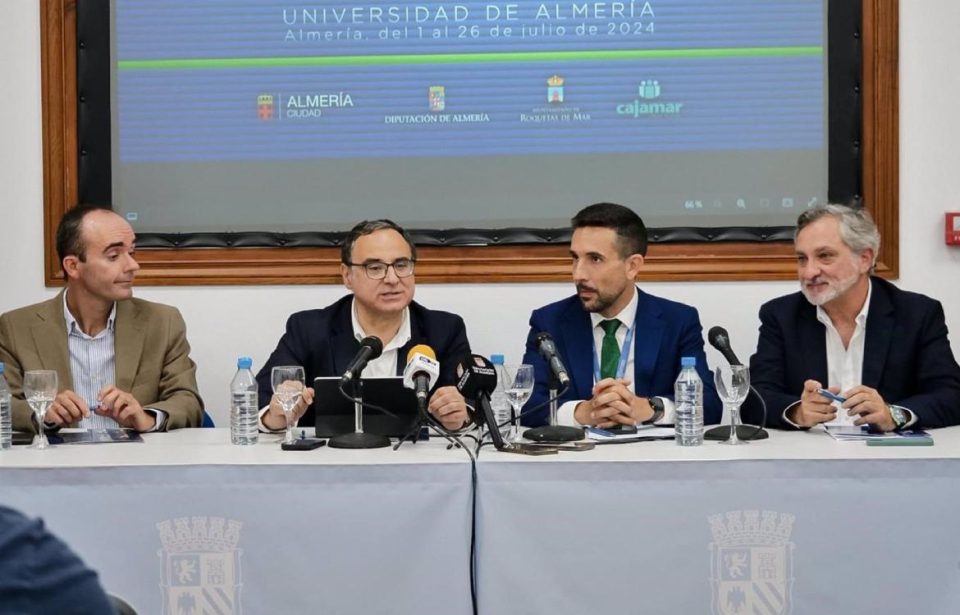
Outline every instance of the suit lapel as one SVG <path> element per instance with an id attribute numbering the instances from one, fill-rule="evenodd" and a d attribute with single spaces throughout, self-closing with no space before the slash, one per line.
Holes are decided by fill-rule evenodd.
<path id="1" fill-rule="evenodd" d="M 335 319 L 335 325 L 330 339 L 332 356 L 333 375 L 339 375 L 344 372 L 358 349 L 359 345 L 354 336 L 352 321 L 352 295 L 341 307 Z"/>
<path id="2" fill-rule="evenodd" d="M 118 301 L 117 305 L 115 325 L 115 383 L 118 389 L 131 392 L 143 350 L 145 335 L 145 322 L 140 308 L 131 301 Z"/>
<path id="3" fill-rule="evenodd" d="M 426 333 L 423 329 L 422 324 L 416 316 L 416 311 L 413 307 L 415 304 L 411 302 L 408 312 L 410 323 L 410 331 L 411 337 L 409 341 L 398 350 L 396 365 L 396 376 L 402 376 L 406 368 L 407 358 L 409 352 L 415 345 L 422 344 L 429 346 L 429 342 L 427 338 Z"/>
<path id="4" fill-rule="evenodd" d="M 74 389 L 70 366 L 66 327 L 63 308 L 63 290 L 56 297 L 40 305 L 37 309 L 37 321 L 32 328 L 32 334 L 41 363 L 45 369 L 54 370 L 65 376 L 59 384 L 59 390 Z"/>
<path id="5" fill-rule="evenodd" d="M 868 311 L 864 348 L 864 354 L 861 378 L 862 384 L 872 388 L 878 388 L 892 341 L 895 319 L 894 309 L 885 288 L 873 280 L 871 301 Z"/>
<path id="6" fill-rule="evenodd" d="M 577 299 L 571 304 L 563 318 L 563 325 L 558 332 L 557 342 L 566 352 L 561 351 L 561 356 L 566 356 L 568 361 L 567 367 L 571 370 L 573 382 L 576 390 L 576 399 L 588 399 L 592 398 L 593 380 L 593 337 L 592 324 L 588 314 Z"/>
<path id="7" fill-rule="evenodd" d="M 801 350 L 801 362 L 803 366 L 801 372 L 801 381 L 810 378 L 814 379 L 826 386 L 829 386 L 826 353 L 826 334 L 824 325 L 817 320 L 815 307 L 802 297 L 798 329 L 799 343 Z"/>
<path id="8" fill-rule="evenodd" d="M 637 288 L 638 298 L 633 344 L 634 360 L 634 391 L 645 391 L 651 389 L 650 376 L 654 373 L 663 336 L 663 323 L 660 311 L 649 300 L 648 296 Z"/>

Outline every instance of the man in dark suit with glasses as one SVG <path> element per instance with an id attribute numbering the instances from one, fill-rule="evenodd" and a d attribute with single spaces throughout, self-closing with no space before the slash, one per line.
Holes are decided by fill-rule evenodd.
<path id="1" fill-rule="evenodd" d="M 407 353 L 415 345 L 426 344 L 435 351 L 441 370 L 439 379 L 429 398 L 428 409 L 447 429 L 459 429 L 468 422 L 465 400 L 455 387 L 457 362 L 470 352 L 464 322 L 458 315 L 428 309 L 413 301 L 415 284 L 416 247 L 407 232 L 390 220 L 361 221 L 345 237 L 341 252 L 341 272 L 344 285 L 352 292 L 326 308 L 297 312 L 288 319 L 285 333 L 257 376 L 260 399 L 272 401 L 260 416 L 265 429 L 276 431 L 284 429 L 285 420 L 278 402 L 272 400 L 271 369 L 279 365 L 302 365 L 308 384 L 316 377 L 341 375 L 356 354 L 364 337 L 375 336 L 383 342 L 383 354 L 366 365 L 364 376 L 382 377 L 401 375 L 406 364 Z M 293 411 L 302 424 L 313 425 L 313 389 L 307 388 L 301 402 Z"/>

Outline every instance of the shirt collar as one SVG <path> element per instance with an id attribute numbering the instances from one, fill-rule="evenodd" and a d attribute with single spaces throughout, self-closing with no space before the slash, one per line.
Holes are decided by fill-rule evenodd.
<path id="1" fill-rule="evenodd" d="M 856 317 L 855 320 L 859 328 L 865 327 L 872 295 L 872 279 L 868 278 L 868 292 L 863 305 Z M 816 313 L 818 321 L 825 325 L 833 326 L 832 321 L 822 306 L 816 306 Z"/>
<path id="2" fill-rule="evenodd" d="M 639 291 L 634 287 L 633 297 L 623 310 L 613 317 L 609 318 L 605 317 L 598 312 L 591 312 L 590 316 L 593 328 L 598 327 L 602 321 L 613 319 L 619 320 L 623 325 L 629 328 L 635 320 L 638 303 Z"/>
<path id="3" fill-rule="evenodd" d="M 65 323 L 67 328 L 68 334 L 76 333 L 87 337 L 91 337 L 84 332 L 75 318 L 70 311 L 67 302 L 67 289 L 63 294 L 63 310 Z M 115 301 L 108 316 L 106 331 L 115 332 L 116 305 Z"/>
<path id="4" fill-rule="evenodd" d="M 401 324 L 394 338 L 384 343 L 383 352 L 400 348 L 410 341 L 412 336 L 411 331 L 409 313 L 409 305 L 403 309 L 403 315 Z M 361 326 L 358 319 L 356 307 L 356 299 L 354 298 L 351 304 L 352 325 L 354 336 L 360 342 L 366 335 Z"/>

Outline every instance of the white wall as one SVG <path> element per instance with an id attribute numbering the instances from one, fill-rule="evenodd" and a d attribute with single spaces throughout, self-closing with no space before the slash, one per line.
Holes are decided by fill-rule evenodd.
<path id="1" fill-rule="evenodd" d="M 960 98 L 960 41 L 952 30 L 960 20 L 960 4 L 954 0 L 901 1 L 901 286 L 938 297 L 944 303 L 957 354 L 960 349 L 960 248 L 947 248 L 943 241 L 943 212 L 960 210 L 960 155 L 957 151 L 960 121 L 954 102 Z M 0 312 L 50 297 L 54 291 L 43 286 L 42 255 L 42 182 L 38 0 L 4 0 L 4 18 L 0 25 L 0 94 L 4 111 L 0 116 Z M 248 354 L 262 364 L 281 333 L 286 316 L 292 311 L 328 304 L 343 293 L 339 286 L 295 287 L 249 286 L 245 287 L 138 288 L 138 297 L 177 305 L 184 314 L 199 371 L 199 386 L 216 421 L 225 424 L 226 391 L 237 355 Z M 570 294 L 571 284 L 419 285 L 416 299 L 429 306 L 463 315 L 476 353 L 504 352 L 509 359 L 519 359 L 526 333 L 526 320 L 532 308 Z M 651 292 L 699 306 L 705 329 L 717 323 L 728 327 L 738 353 L 743 359 L 751 353 L 757 337 L 757 309 L 764 300 L 794 290 L 795 283 L 782 282 L 722 283 L 653 283 L 644 287 Z"/>

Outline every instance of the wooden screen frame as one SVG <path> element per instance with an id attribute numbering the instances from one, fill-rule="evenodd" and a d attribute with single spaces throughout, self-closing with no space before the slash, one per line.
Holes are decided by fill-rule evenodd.
<path id="1" fill-rule="evenodd" d="M 899 93 L 898 85 L 899 27 L 898 0 L 862 0 L 862 174 L 864 207 L 874 215 L 883 239 L 876 270 L 884 277 L 895 278 L 899 275 Z M 63 282 L 55 247 L 56 227 L 64 212 L 78 200 L 77 64 L 76 3 L 84 0 L 40 0 L 42 119 L 43 131 L 45 282 L 49 287 Z M 137 283 L 151 285 L 216 285 L 340 283 L 338 248 L 183 248 L 139 250 L 137 257 L 141 267 Z M 797 276 L 791 242 L 761 243 L 746 242 L 652 243 L 638 281 L 718 280 L 785 280 Z M 498 282 L 569 281 L 570 269 L 568 251 L 564 245 L 526 246 L 418 247 L 418 282 Z"/>

